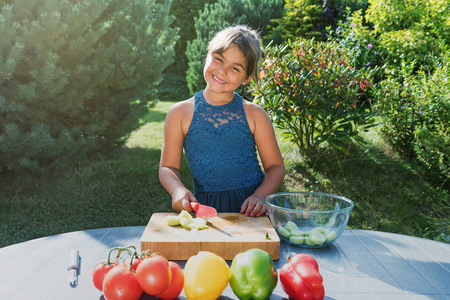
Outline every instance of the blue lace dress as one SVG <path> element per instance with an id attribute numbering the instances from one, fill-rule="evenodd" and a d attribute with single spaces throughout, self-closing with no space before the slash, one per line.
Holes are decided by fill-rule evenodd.
<path id="1" fill-rule="evenodd" d="M 262 182 L 264 175 L 258 161 L 254 137 L 249 127 L 244 110 L 242 97 L 236 93 L 230 103 L 218 106 L 211 105 L 204 100 L 202 90 L 195 95 L 195 107 L 192 121 L 184 141 L 184 147 L 194 181 L 194 195 L 200 203 L 214 207 L 220 212 L 239 212 L 242 204 L 256 189 Z"/>

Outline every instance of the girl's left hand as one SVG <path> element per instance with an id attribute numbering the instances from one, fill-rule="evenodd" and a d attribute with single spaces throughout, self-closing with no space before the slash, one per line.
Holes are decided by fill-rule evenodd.
<path id="1" fill-rule="evenodd" d="M 240 213 L 242 213 L 246 215 L 247 216 L 256 217 L 260 216 L 267 215 L 267 209 L 264 201 L 264 197 L 260 195 L 254 194 L 253 194 L 245 200 L 241 207 L 241 209 Z"/>

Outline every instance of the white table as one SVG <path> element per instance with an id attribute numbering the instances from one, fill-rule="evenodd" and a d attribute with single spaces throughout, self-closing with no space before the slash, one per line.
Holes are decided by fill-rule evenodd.
<path id="1" fill-rule="evenodd" d="M 364 299 L 450 299 L 450 245 L 425 239 L 396 234 L 362 230 L 347 230 L 335 243 L 327 247 L 318 249 L 302 249 L 281 242 L 280 259 L 274 262 L 278 271 L 287 262 L 287 254 L 308 253 L 315 257 L 323 277 L 326 294 L 325 299 Z M 112 247 L 134 245 L 139 251 L 140 245 L 139 240 L 146 226 L 97 229 L 73 232 L 41 238 L 5 247 L 0 249 L 0 299 L 104 299 L 103 294 L 93 286 L 91 274 L 95 264 L 105 258 Z M 77 287 L 71 287 L 68 281 L 68 267 L 70 252 L 75 249 L 79 251 L 81 259 Z M 288 299 L 279 282 L 270 299 Z M 228 285 L 220 299 L 237 299 Z M 145 294 L 141 299 L 157 299 Z M 177 262 L 184 268 L 185 261 Z M 186 299 L 183 292 L 179 299 Z"/>

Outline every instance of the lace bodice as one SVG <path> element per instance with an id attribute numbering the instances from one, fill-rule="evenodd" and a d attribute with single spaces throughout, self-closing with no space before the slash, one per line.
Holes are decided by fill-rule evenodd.
<path id="1" fill-rule="evenodd" d="M 225 191 L 251 186 L 260 183 L 264 175 L 258 162 L 254 137 L 249 127 L 244 110 L 242 97 L 236 93 L 230 103 L 219 106 L 214 106 L 207 103 L 203 97 L 203 90 L 195 94 L 195 107 L 192 121 L 184 141 L 185 152 L 191 169 L 195 186 L 195 191 L 202 192 Z"/>

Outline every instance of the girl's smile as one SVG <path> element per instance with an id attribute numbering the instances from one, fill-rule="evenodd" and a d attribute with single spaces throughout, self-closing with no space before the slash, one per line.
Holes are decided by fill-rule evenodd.
<path id="1" fill-rule="evenodd" d="M 211 95 L 215 93 L 214 98 L 218 100 L 229 101 L 233 98 L 233 92 L 242 84 L 246 84 L 251 80 L 251 76 L 247 76 L 247 61 L 237 45 L 233 44 L 221 53 L 208 53 L 208 55 L 204 69 L 204 77 L 207 84 L 204 93 L 205 99 L 211 100 Z M 220 98 L 221 95 L 224 98 Z"/>
<path id="2" fill-rule="evenodd" d="M 220 78 L 217 78 L 213 73 L 212 78 L 218 82 L 220 84 L 225 84 L 228 82 L 218 79 Z"/>

